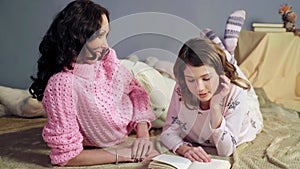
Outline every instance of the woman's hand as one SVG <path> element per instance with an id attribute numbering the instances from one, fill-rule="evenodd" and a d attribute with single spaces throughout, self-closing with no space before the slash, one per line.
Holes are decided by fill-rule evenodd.
<path id="1" fill-rule="evenodd" d="M 136 138 L 133 143 L 132 146 L 132 152 L 131 156 L 133 160 L 134 159 L 135 162 L 140 162 L 142 161 L 150 155 L 153 150 L 153 145 L 152 140 L 151 142 L 149 138 Z"/>
<path id="2" fill-rule="evenodd" d="M 190 146 L 186 145 L 182 145 L 175 151 L 179 154 L 187 158 L 193 162 L 195 161 L 204 162 L 210 162 L 211 160 L 210 156 L 209 156 L 201 146 L 195 147 Z"/>
<path id="3" fill-rule="evenodd" d="M 137 134 L 135 139 L 132 144 L 132 149 L 131 154 L 132 160 L 133 158 L 135 162 L 140 162 L 148 159 L 148 161 L 152 157 L 159 154 L 154 148 L 153 142 L 150 140 L 148 128 L 148 124 L 145 122 L 139 122 L 137 125 L 136 130 Z"/>

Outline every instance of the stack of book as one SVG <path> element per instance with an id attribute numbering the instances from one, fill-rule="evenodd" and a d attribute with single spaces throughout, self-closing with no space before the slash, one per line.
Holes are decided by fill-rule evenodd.
<path id="1" fill-rule="evenodd" d="M 283 23 L 261 23 L 256 22 L 252 23 L 252 25 L 253 31 L 258 32 L 286 32 L 286 28 L 285 30 L 284 25 Z"/>

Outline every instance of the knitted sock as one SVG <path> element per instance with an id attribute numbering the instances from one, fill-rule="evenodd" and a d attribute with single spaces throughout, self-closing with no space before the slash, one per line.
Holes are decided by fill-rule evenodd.
<path id="1" fill-rule="evenodd" d="M 225 29 L 224 42 L 225 45 L 227 50 L 232 54 L 234 54 L 234 51 L 237 45 L 238 37 L 244 23 L 246 15 L 246 12 L 243 10 L 239 10 L 235 11 L 231 14 L 230 15 L 227 20 Z"/>
<path id="2" fill-rule="evenodd" d="M 225 48 L 221 40 L 216 34 L 214 31 L 209 28 L 206 28 L 202 30 L 203 35 L 221 47 L 225 53 L 226 54 L 226 58 L 230 63 L 234 64 L 235 62 L 235 60 L 234 56 L 229 53 Z"/>
<path id="3" fill-rule="evenodd" d="M 218 45 L 224 50 L 225 50 L 225 48 L 221 40 L 216 34 L 214 31 L 209 28 L 206 28 L 202 30 L 203 33 L 205 37 L 206 37 Z"/>

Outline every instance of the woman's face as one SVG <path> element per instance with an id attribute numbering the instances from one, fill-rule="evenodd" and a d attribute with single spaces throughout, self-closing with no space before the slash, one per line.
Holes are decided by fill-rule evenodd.
<path id="1" fill-rule="evenodd" d="M 200 105 L 207 104 L 209 104 L 209 102 L 212 97 L 217 90 L 219 85 L 219 75 L 218 75 L 213 67 L 205 65 L 194 67 L 196 66 L 187 65 L 184 71 L 184 75 L 185 81 L 190 92 L 198 98 L 200 102 Z"/>
<path id="2" fill-rule="evenodd" d="M 78 62 L 81 63 L 93 64 L 95 63 L 103 57 L 108 51 L 109 46 L 108 45 L 107 40 L 107 36 L 109 32 L 109 23 L 107 18 L 106 15 L 102 15 L 102 20 L 101 29 L 100 29 L 93 34 L 86 43 L 78 59 Z"/>

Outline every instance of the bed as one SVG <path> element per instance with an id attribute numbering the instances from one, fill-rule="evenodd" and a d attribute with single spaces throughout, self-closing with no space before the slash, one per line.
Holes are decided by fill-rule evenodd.
<path id="1" fill-rule="evenodd" d="M 232 165 L 232 169 L 263 168 L 280 169 L 284 168 L 289 169 L 294 169 L 299 168 L 300 164 L 300 107 L 300 98 L 294 93 L 297 87 L 295 78 L 300 69 L 300 51 L 299 47 L 300 43 L 300 38 L 287 34 L 276 34 L 254 33 L 250 31 L 242 31 L 240 36 L 238 48 L 235 54 L 242 70 L 252 82 L 259 99 L 264 121 L 264 128 L 254 141 L 240 145 L 231 157 L 224 157 L 212 156 L 214 157 L 228 160 Z M 14 116 L 5 116 L 0 118 L 0 168 L 15 169 L 15 168 L 34 169 L 55 167 L 50 164 L 50 160 L 48 156 L 49 149 L 42 139 L 41 134 L 42 128 L 48 119 L 42 117 L 28 118 L 22 118 Z M 74 167 L 77 168 L 92 168 L 111 169 L 120 168 L 124 169 L 141 168 L 147 168 L 148 162 L 140 163 L 111 164 L 86 167 Z M 159 143 L 159 135 L 162 129 L 152 129 L 150 132 L 151 136 L 156 139 L 155 146 L 162 153 L 170 153 Z M 280 39 L 281 43 L 277 43 L 270 45 L 270 41 L 274 43 L 274 39 Z M 274 69 L 274 65 L 277 65 L 274 73 L 270 74 L 270 69 Z M 280 45 L 282 51 L 278 50 L 273 45 Z M 288 45 L 288 49 L 284 50 L 284 45 Z M 268 58 L 276 56 L 276 63 L 272 58 Z M 249 41 L 249 37 L 254 39 Z M 63 169 L 67 167 L 59 167 Z M 295 47 L 292 45 L 299 45 Z"/>

